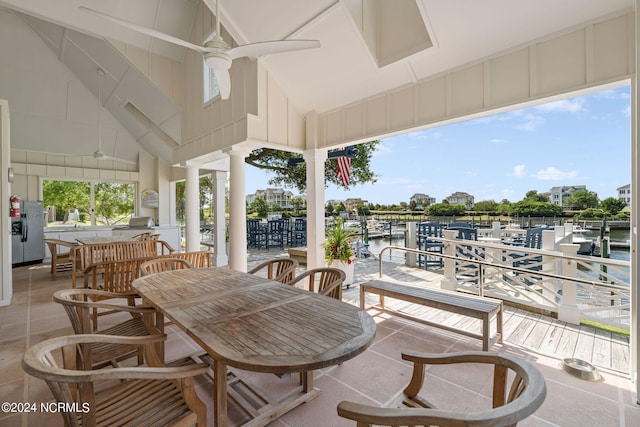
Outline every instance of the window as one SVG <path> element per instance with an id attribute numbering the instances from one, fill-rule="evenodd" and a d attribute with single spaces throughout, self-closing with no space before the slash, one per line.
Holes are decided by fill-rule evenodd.
<path id="1" fill-rule="evenodd" d="M 80 226 L 99 225 L 112 225 L 122 222 L 127 222 L 134 212 L 135 202 L 135 184 L 129 183 L 97 182 L 62 180 L 42 180 L 44 205 L 49 213 L 48 224 L 74 222 Z M 92 211 L 96 218 L 91 218 Z"/>
<path id="2" fill-rule="evenodd" d="M 220 92 L 218 86 L 217 81 L 215 77 L 215 71 L 209 68 L 204 61 L 204 56 L 203 59 L 203 99 L 205 104 L 218 96 Z M 205 39 L 205 43 L 210 40 L 216 35 L 214 31 L 210 36 Z"/>

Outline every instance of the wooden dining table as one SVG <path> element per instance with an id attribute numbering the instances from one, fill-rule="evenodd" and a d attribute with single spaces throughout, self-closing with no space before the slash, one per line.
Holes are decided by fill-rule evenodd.
<path id="1" fill-rule="evenodd" d="M 197 342 L 212 359 L 213 373 L 214 426 L 228 426 L 227 406 L 228 402 L 227 376 L 229 367 L 247 371 L 281 374 L 301 372 L 301 385 L 298 391 L 276 403 L 272 402 L 251 414 L 254 418 L 244 425 L 262 426 L 318 394 L 319 390 L 313 387 L 313 371 L 341 363 L 362 353 L 373 341 L 376 329 L 374 320 L 368 313 L 354 305 L 247 273 L 235 271 L 225 267 L 203 269 L 188 269 L 165 272 L 136 279 L 132 286 L 148 304 L 154 307 Z"/>
<path id="2" fill-rule="evenodd" d="M 90 236 L 88 237 L 80 237 L 76 238 L 76 241 L 81 244 L 102 244 L 107 243 L 122 242 L 131 241 L 131 238 L 126 236 Z"/>

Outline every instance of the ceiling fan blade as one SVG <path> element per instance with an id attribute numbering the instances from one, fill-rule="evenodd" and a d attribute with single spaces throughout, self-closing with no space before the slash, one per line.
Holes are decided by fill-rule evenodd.
<path id="1" fill-rule="evenodd" d="M 226 52 L 231 59 L 235 59 L 241 57 L 255 57 L 263 55 L 288 52 L 298 50 L 316 48 L 320 47 L 320 42 L 317 40 L 282 40 L 278 41 L 267 41 L 248 44 L 233 48 Z"/>
<path id="2" fill-rule="evenodd" d="M 216 80 L 220 93 L 222 99 L 225 100 L 229 98 L 231 89 L 231 84 L 230 75 L 228 70 L 215 70 L 215 74 Z"/>
<path id="3" fill-rule="evenodd" d="M 204 53 L 208 51 L 201 46 L 196 45 L 165 33 L 160 32 L 156 30 L 138 25 L 121 19 L 104 13 L 99 11 L 82 6 L 78 7 L 84 11 L 100 17 L 114 23 L 138 32 L 164 41 L 178 45 L 197 51 L 197 52 Z"/>

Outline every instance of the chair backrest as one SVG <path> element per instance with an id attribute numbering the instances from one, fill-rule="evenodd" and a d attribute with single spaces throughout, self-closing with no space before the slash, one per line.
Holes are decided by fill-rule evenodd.
<path id="1" fill-rule="evenodd" d="M 106 292 L 88 289 L 65 289 L 54 293 L 53 300 L 57 303 L 62 305 L 70 320 L 74 333 L 79 334 L 91 333 L 93 330 L 91 323 L 91 317 L 89 309 L 95 305 L 90 301 L 88 297 L 94 295 L 106 296 Z"/>
<path id="2" fill-rule="evenodd" d="M 443 227 L 438 223 L 429 222 L 425 223 L 418 223 L 418 234 L 425 237 L 443 237 L 442 231 Z"/>
<path id="3" fill-rule="evenodd" d="M 193 268 L 210 268 L 212 265 L 212 253 L 209 251 L 194 251 L 190 252 L 186 252 L 174 253 L 167 255 L 163 257 L 180 259 L 185 260 L 189 262 Z"/>
<path id="4" fill-rule="evenodd" d="M 261 225 L 260 220 L 256 219 L 249 219 L 246 221 L 247 225 L 247 231 L 250 232 L 254 232 L 261 231 Z"/>
<path id="5" fill-rule="evenodd" d="M 284 229 L 284 223 L 282 219 L 277 219 L 279 220 L 270 220 L 267 222 L 268 226 L 268 231 L 270 234 L 273 233 L 282 233 Z"/>
<path id="6" fill-rule="evenodd" d="M 298 262 L 291 258 L 275 258 L 270 260 L 269 260 L 262 263 L 247 272 L 251 274 L 264 274 L 266 270 L 266 277 L 270 280 L 278 281 L 282 283 L 286 283 L 294 279 L 296 269 L 298 266 Z"/>
<path id="7" fill-rule="evenodd" d="M 542 232 L 545 228 L 541 228 L 535 227 L 537 228 L 530 228 L 526 230 L 526 235 L 524 245 L 524 247 L 531 248 L 540 249 L 542 245 Z"/>
<path id="8" fill-rule="evenodd" d="M 458 232 L 457 236 L 456 237 L 457 239 L 468 240 L 472 240 L 477 241 L 477 229 L 473 228 L 463 227 L 448 227 L 447 230 L 453 230 Z"/>
<path id="9" fill-rule="evenodd" d="M 132 242 L 133 241 L 150 240 L 151 232 L 144 232 L 139 234 L 138 234 L 131 237 Z"/>
<path id="10" fill-rule="evenodd" d="M 297 231 L 306 231 L 307 227 L 307 220 L 303 218 L 296 218 L 294 222 L 294 230 Z"/>
<path id="11" fill-rule="evenodd" d="M 120 294 L 136 294 L 131 285 L 133 281 L 139 277 L 140 268 L 140 264 L 148 259 L 145 258 L 135 258 L 135 259 L 112 261 L 107 261 L 95 263 L 90 266 L 84 271 L 85 281 L 85 288 L 97 289 Z M 103 281 L 99 280 L 102 275 Z"/>
<path id="12" fill-rule="evenodd" d="M 141 275 L 144 276 L 168 271 L 191 268 L 194 266 L 190 262 L 185 259 L 183 259 L 172 257 L 162 257 L 145 261 L 140 264 Z"/>
<path id="13" fill-rule="evenodd" d="M 83 270 L 95 263 L 146 258 L 173 253 L 174 249 L 165 241 L 157 240 L 143 240 L 141 241 L 132 241 L 92 244 L 79 245 L 73 248 L 74 252 L 74 257 L 79 269 Z"/>
<path id="14" fill-rule="evenodd" d="M 290 280 L 287 284 L 294 286 L 300 282 L 308 278 L 308 290 L 323 295 L 340 300 L 342 300 L 342 284 L 346 279 L 346 275 L 342 270 L 335 268 L 325 267 L 321 268 L 311 269 L 304 272 L 291 281 Z"/>
<path id="15" fill-rule="evenodd" d="M 472 351 L 459 353 L 439 354 L 402 353 L 402 359 L 414 362 L 414 371 L 409 383 L 394 408 L 381 408 L 349 402 L 341 402 L 338 406 L 338 415 L 356 421 L 359 427 L 376 425 L 391 426 L 418 425 L 423 426 L 464 426 L 469 425 L 485 427 L 504 426 L 514 426 L 520 421 L 534 413 L 542 404 L 546 396 L 546 387 L 544 377 L 537 368 L 525 360 L 509 354 L 501 354 L 489 352 Z M 426 388 L 420 393 L 426 379 L 424 373 L 426 364 L 462 364 L 493 364 L 493 378 L 492 409 L 475 412 L 461 412 L 434 408 L 426 399 L 434 393 L 435 387 Z"/>

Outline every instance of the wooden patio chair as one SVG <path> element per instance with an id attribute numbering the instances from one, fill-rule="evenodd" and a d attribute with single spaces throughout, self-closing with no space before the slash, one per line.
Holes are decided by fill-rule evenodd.
<path id="1" fill-rule="evenodd" d="M 190 262 L 185 259 L 170 257 L 163 257 L 152 259 L 142 262 L 140 266 L 141 275 L 144 276 L 155 274 L 167 271 L 177 270 L 181 269 L 192 268 L 193 266 Z"/>
<path id="2" fill-rule="evenodd" d="M 210 268 L 212 265 L 212 252 L 204 250 L 206 251 L 197 251 L 174 253 L 162 256 L 164 257 L 182 259 L 187 261 L 191 264 L 193 268 Z"/>
<path id="3" fill-rule="evenodd" d="M 418 249 L 437 254 L 443 254 L 444 247 L 444 243 L 432 240 L 432 238 L 442 238 L 443 236 L 442 232 L 443 228 L 441 224 L 433 222 L 418 223 L 417 243 Z M 442 267 L 444 264 L 444 259 L 436 255 L 437 256 L 421 255 L 418 256 L 419 263 L 427 269 L 430 266 Z"/>
<path id="4" fill-rule="evenodd" d="M 130 306 L 135 305 L 135 299 L 140 297 L 137 293 L 131 286 L 132 282 L 140 276 L 140 264 L 148 258 L 134 258 L 126 260 L 100 262 L 92 264 L 85 269 L 84 274 L 84 288 L 105 291 L 109 294 L 115 294 L 122 298 L 127 298 Z M 95 331 L 98 326 L 98 317 L 110 314 L 111 310 L 102 310 L 99 306 L 92 307 L 93 327 Z M 94 300 L 102 300 L 108 298 L 102 295 L 96 295 L 91 298 Z"/>
<path id="5" fill-rule="evenodd" d="M 123 295 L 88 289 L 67 289 L 54 292 L 53 301 L 62 305 L 68 315 L 75 334 L 86 334 L 95 333 L 103 335 L 135 336 L 162 335 L 161 331 L 155 327 L 155 309 L 148 307 L 100 302 L 105 299 L 118 300 Z M 110 345 L 95 345 L 91 347 L 92 368 L 96 369 L 111 365 L 116 367 L 118 362 L 133 356 L 137 355 L 139 365 L 144 361 L 142 349 L 138 346 Z M 115 314 L 129 313 L 131 317 L 105 329 L 99 330 L 93 327 L 91 312 L 95 308 L 106 309 Z"/>
<path id="6" fill-rule="evenodd" d="M 47 238 L 43 240 L 46 243 L 51 254 L 51 273 L 53 280 L 56 280 L 56 276 L 58 272 L 71 271 L 74 269 L 73 249 L 78 246 L 78 244 L 57 239 Z"/>
<path id="7" fill-rule="evenodd" d="M 398 398 L 397 404 L 387 408 L 376 407 L 345 401 L 339 403 L 337 410 L 339 416 L 356 421 L 358 427 L 363 427 L 375 425 L 390 426 L 422 425 L 427 426 L 482 426 L 489 427 L 512 426 L 534 413 L 542 404 L 546 396 L 546 387 L 544 377 L 538 369 L 527 361 L 512 355 L 476 351 L 444 354 L 431 354 L 408 352 L 402 353 L 402 358 L 413 363 L 413 374 L 409 384 Z M 468 413 L 435 408 L 423 395 L 436 393 L 433 385 L 422 392 L 425 374 L 425 364 L 460 364 L 462 363 L 484 364 L 493 365 L 492 409 Z"/>
<path id="8" fill-rule="evenodd" d="M 325 267 L 321 268 L 311 269 L 304 272 L 286 284 L 294 286 L 300 282 L 308 278 L 308 290 L 323 295 L 340 300 L 342 300 L 342 285 L 346 278 L 346 274 L 342 270 L 334 268 Z"/>
<path id="9" fill-rule="evenodd" d="M 291 258 L 276 258 L 269 260 L 262 263 L 247 272 L 251 274 L 263 274 L 266 269 L 266 277 L 270 280 L 286 283 L 294 279 L 296 269 L 298 266 L 298 262 Z"/>
<path id="10" fill-rule="evenodd" d="M 22 360 L 22 368 L 27 374 L 45 381 L 54 395 L 56 401 L 65 405 L 66 410 L 58 411 L 63 418 L 65 426 L 74 427 L 104 425 L 147 425 L 206 426 L 206 407 L 196 394 L 193 377 L 206 373 L 209 369 L 208 364 L 200 364 L 176 367 L 163 367 L 153 349 L 155 343 L 165 338 L 161 336 L 131 337 L 86 334 L 51 338 L 39 343 L 26 350 Z M 82 362 L 76 359 L 76 348 L 86 348 L 90 346 L 144 346 L 149 366 L 90 370 Z"/>
<path id="11" fill-rule="evenodd" d="M 142 232 L 144 233 L 137 234 L 131 237 L 131 240 L 134 241 L 150 240 L 151 232 Z"/>

